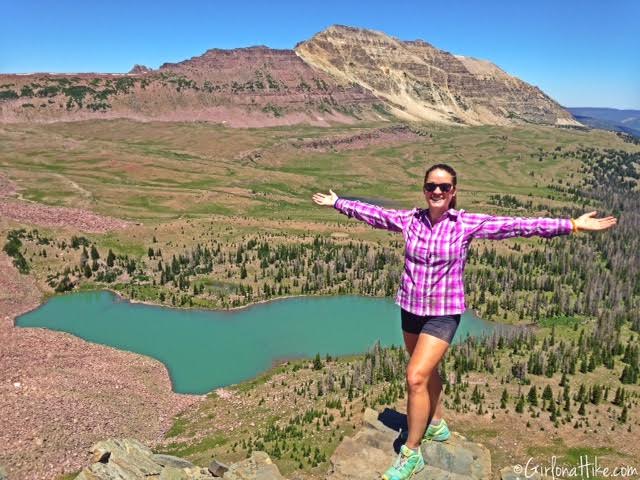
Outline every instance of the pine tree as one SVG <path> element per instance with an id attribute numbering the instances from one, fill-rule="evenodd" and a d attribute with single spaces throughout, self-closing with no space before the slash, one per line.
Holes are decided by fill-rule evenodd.
<path id="1" fill-rule="evenodd" d="M 112 250 L 110 249 L 109 248 L 107 259 L 107 266 L 109 267 L 113 267 L 115 259 L 115 256 Z"/>
<path id="2" fill-rule="evenodd" d="M 622 423 L 626 423 L 628 418 L 628 410 L 626 405 L 625 405 L 622 410 L 620 417 L 617 419 Z"/>
<path id="3" fill-rule="evenodd" d="M 559 385 L 560 386 L 565 387 L 563 386 L 567 385 L 568 380 L 567 379 L 566 372 L 563 371 Z"/>
<path id="4" fill-rule="evenodd" d="M 598 405 L 599 404 L 602 397 L 602 387 L 597 384 L 592 387 L 590 400 L 594 405 Z"/>
<path id="5" fill-rule="evenodd" d="M 507 409 L 508 395 L 506 388 L 504 388 L 502 393 L 501 400 L 501 404 L 500 408 L 503 409 Z"/>
<path id="6" fill-rule="evenodd" d="M 471 398 L 472 402 L 477 405 L 478 404 L 481 402 L 481 398 L 480 393 L 478 389 L 478 385 L 476 385 L 472 393 Z"/>
<path id="7" fill-rule="evenodd" d="M 553 398 L 553 393 L 551 388 L 550 385 L 546 385 L 545 389 L 543 390 L 542 399 L 547 400 L 552 400 Z"/>
<path id="8" fill-rule="evenodd" d="M 550 414 L 551 412 L 550 419 L 553 423 L 554 422 L 557 420 L 557 411 L 556 406 L 554 401 L 552 400 L 550 403 L 549 408 Z"/>
<path id="9" fill-rule="evenodd" d="M 84 269 L 88 261 L 89 255 L 86 249 L 87 248 L 83 246 L 83 249 L 80 258 L 80 266 L 83 270 Z"/>
<path id="10" fill-rule="evenodd" d="M 577 396 L 576 400 L 581 402 L 585 400 L 586 398 L 586 388 L 584 384 L 582 382 L 581 384 Z"/>
<path id="11" fill-rule="evenodd" d="M 580 406 L 578 410 L 578 414 L 582 416 L 584 416 L 586 412 L 585 407 L 585 402 L 583 401 L 581 401 Z"/>
<path id="12" fill-rule="evenodd" d="M 323 366 L 322 361 L 320 357 L 319 353 L 317 353 L 314 359 L 313 366 L 313 370 L 321 370 Z"/>

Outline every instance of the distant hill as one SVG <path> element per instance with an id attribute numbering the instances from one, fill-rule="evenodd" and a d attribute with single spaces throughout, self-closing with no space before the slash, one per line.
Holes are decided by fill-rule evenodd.
<path id="1" fill-rule="evenodd" d="M 571 114 L 538 88 L 508 74 L 491 62 L 449 53 L 420 40 L 403 41 L 377 31 L 343 26 L 332 26 L 299 44 L 292 50 L 281 50 L 260 46 L 228 50 L 212 49 L 199 56 L 176 63 L 166 63 L 156 70 L 136 64 L 129 73 L 0 74 L 0 123 L 72 121 L 94 119 L 130 118 L 135 120 L 188 121 L 206 121 L 241 127 L 256 127 L 299 124 L 328 125 L 399 119 L 470 125 L 502 125 L 533 124 L 582 127 Z"/>
<path id="2" fill-rule="evenodd" d="M 604 108 L 576 107 L 577 108 L 566 108 L 574 117 L 578 121 L 593 128 L 625 132 L 640 138 L 640 110 Z"/>

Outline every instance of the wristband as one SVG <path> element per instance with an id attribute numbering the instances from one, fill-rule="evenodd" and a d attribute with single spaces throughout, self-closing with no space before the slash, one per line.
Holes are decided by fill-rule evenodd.
<path id="1" fill-rule="evenodd" d="M 576 223 L 574 219 L 570 219 L 572 226 L 572 231 L 573 233 L 577 233 L 578 232 L 578 228 Z"/>

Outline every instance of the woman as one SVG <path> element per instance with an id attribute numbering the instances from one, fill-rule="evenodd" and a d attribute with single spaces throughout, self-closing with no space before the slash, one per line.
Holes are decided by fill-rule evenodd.
<path id="1" fill-rule="evenodd" d="M 440 402 L 442 383 L 437 367 L 453 338 L 462 314 L 466 308 L 464 297 L 463 274 L 469 244 L 473 238 L 498 239 L 538 235 L 546 238 L 583 231 L 595 231 L 604 230 L 615 225 L 616 219 L 612 217 L 597 219 L 594 211 L 572 219 L 501 217 L 455 210 L 457 177 L 454 168 L 444 164 L 436 164 L 426 171 L 423 189 L 428 209 L 391 210 L 357 201 L 339 198 L 331 189 L 329 196 L 318 192 L 312 198 L 319 205 L 332 206 L 342 213 L 366 222 L 374 227 L 402 232 L 405 242 L 405 263 L 396 302 L 401 308 L 401 321 L 405 344 L 410 356 L 406 376 L 408 391 L 407 415 L 408 419 L 408 437 L 395 462 L 384 474 L 384 480 L 406 480 L 425 466 L 420 447 L 423 439 L 446 440 L 450 435 L 442 414 Z"/>

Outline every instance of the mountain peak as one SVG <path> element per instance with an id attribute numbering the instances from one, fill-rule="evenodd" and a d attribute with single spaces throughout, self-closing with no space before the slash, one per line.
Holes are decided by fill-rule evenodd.
<path id="1" fill-rule="evenodd" d="M 488 124 L 505 125 L 524 123 L 580 126 L 570 114 L 539 89 L 509 75 L 493 63 L 443 51 L 421 39 L 404 41 L 376 30 L 335 24 L 296 45 L 295 50 L 275 49 L 260 45 L 230 49 L 212 48 L 200 55 L 174 63 L 164 63 L 155 71 L 139 64 L 121 78 L 102 74 L 78 74 L 62 80 L 62 75 L 0 75 L 0 109 L 2 122 L 74 120 L 124 117 L 137 119 L 187 121 L 192 119 L 220 122 L 233 126 L 267 126 L 300 123 L 327 125 L 332 122 L 351 123 L 398 119 L 472 125 Z M 39 98 L 48 97 L 47 103 L 34 107 Z"/>
<path id="2" fill-rule="evenodd" d="M 509 75 L 491 62 L 451 54 L 437 48 L 422 40 L 403 41 L 378 31 L 334 25 L 295 46 L 296 53 L 309 64 L 342 81 L 359 84 L 390 105 L 392 113 L 402 119 L 451 123 L 504 125 L 524 122 L 529 123 L 559 125 L 579 125 L 563 108 L 537 88 Z"/>

